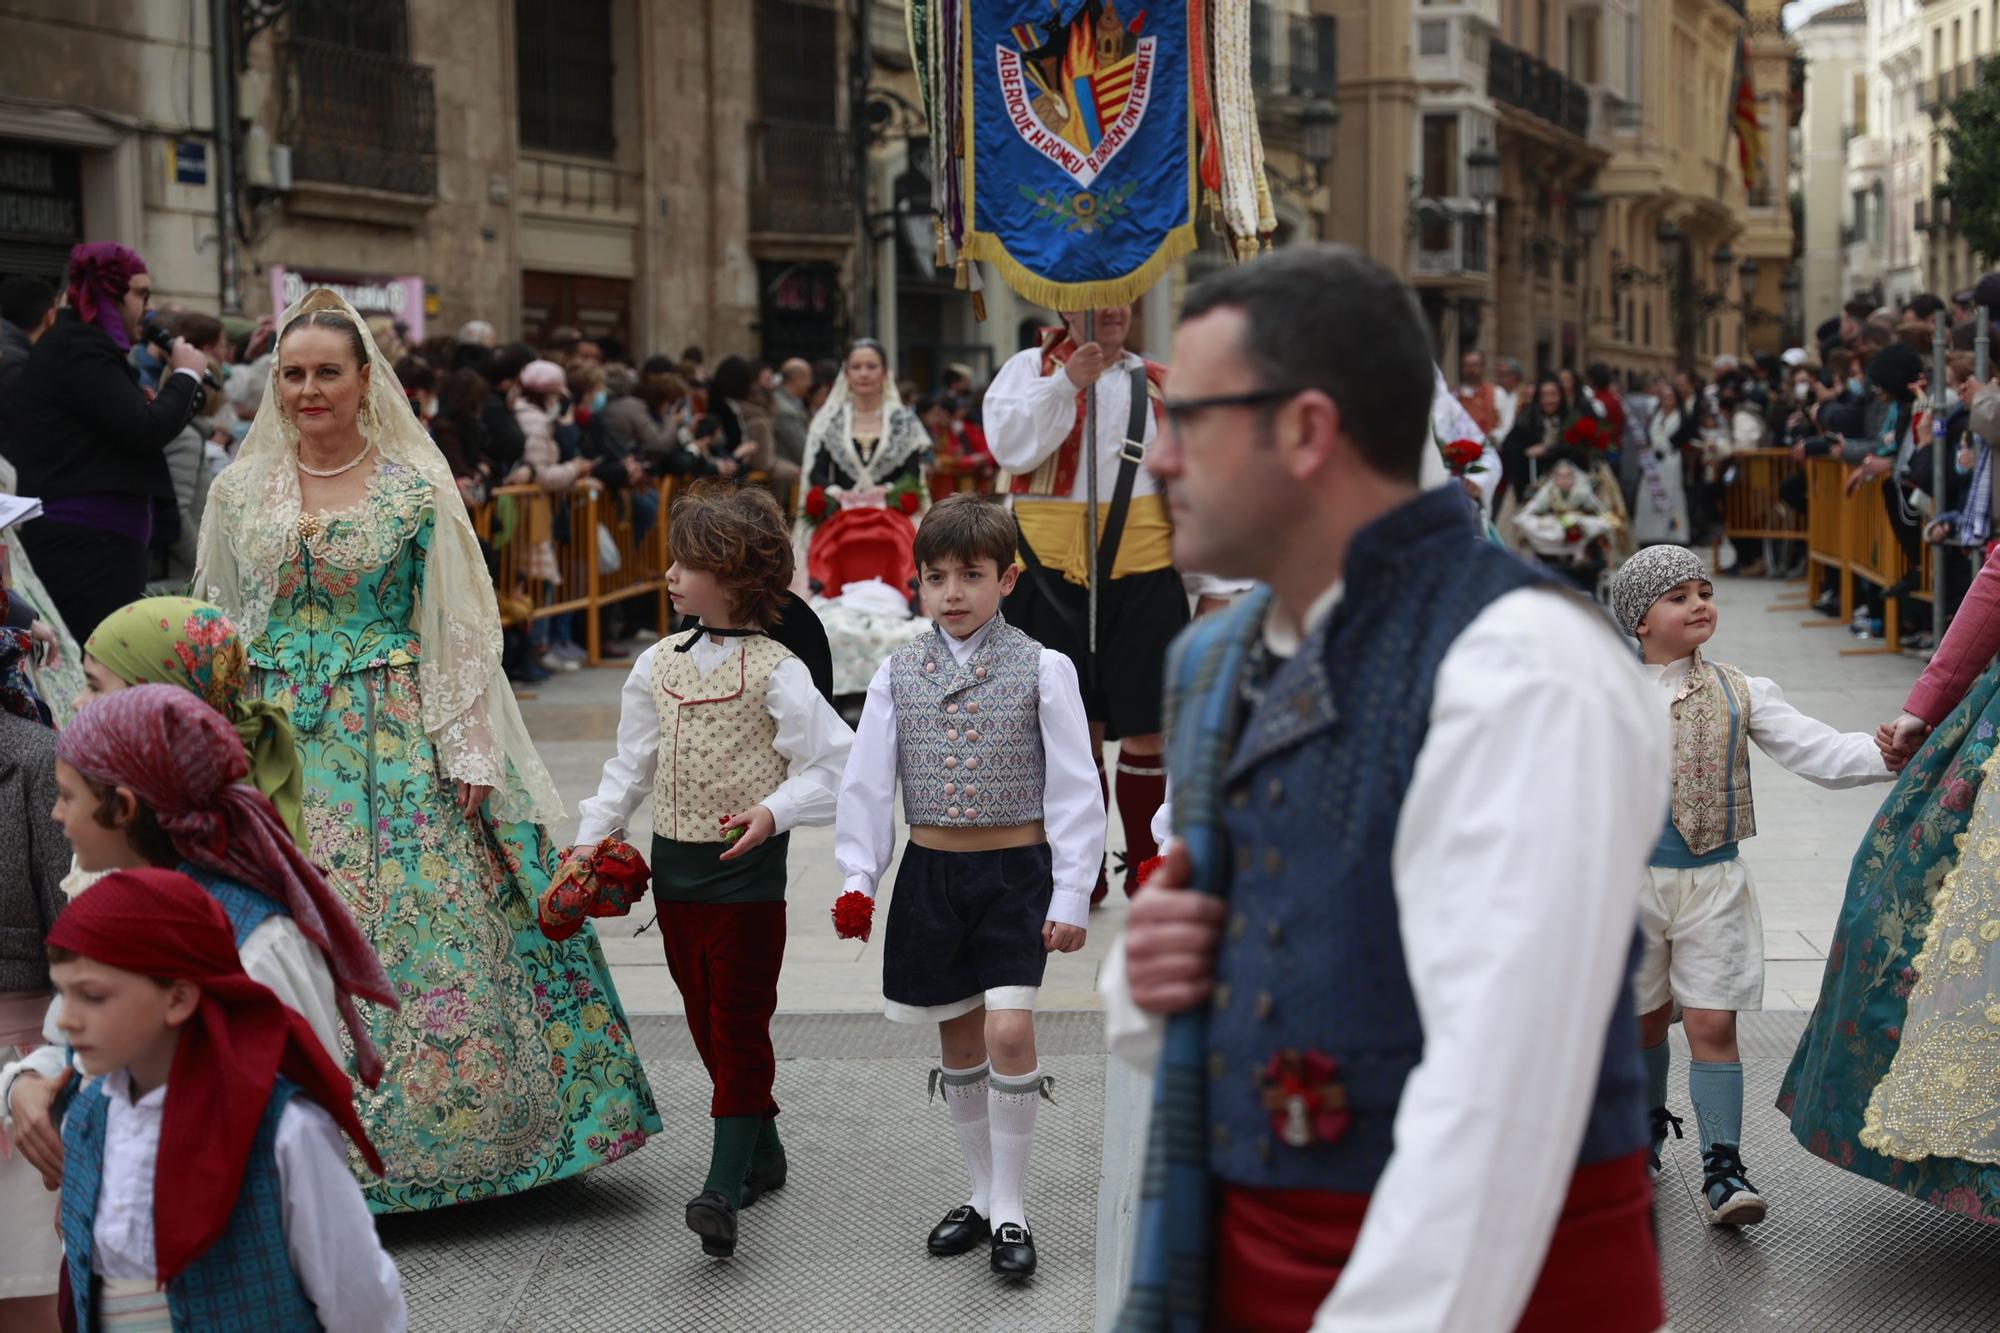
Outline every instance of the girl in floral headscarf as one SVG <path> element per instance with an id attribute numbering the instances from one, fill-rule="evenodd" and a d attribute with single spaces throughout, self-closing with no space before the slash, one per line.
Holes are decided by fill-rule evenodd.
<path id="1" fill-rule="evenodd" d="M 234 624 L 214 605 L 184 597 L 154 597 L 132 603 L 106 617 L 84 645 L 85 692 L 76 699 L 79 710 L 93 698 L 136 685 L 154 683 L 174 685 L 194 693 L 234 726 L 251 761 L 247 782 L 269 798 L 302 851 L 311 852 L 302 823 L 303 779 L 289 718 L 277 704 L 246 695 L 248 677 L 246 651 Z"/>

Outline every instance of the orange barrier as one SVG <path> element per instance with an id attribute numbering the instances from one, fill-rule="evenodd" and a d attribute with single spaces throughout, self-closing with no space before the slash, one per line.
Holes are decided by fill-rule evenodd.
<path id="1" fill-rule="evenodd" d="M 1806 525 L 1808 599 L 1816 603 L 1826 591 L 1829 576 L 1837 582 L 1839 618 L 1814 617 L 1802 622 L 1808 628 L 1850 624 L 1854 613 L 1856 579 L 1883 589 L 1902 583 L 1911 571 L 1888 511 L 1884 480 L 1872 479 L 1848 492 L 1851 469 L 1837 458 L 1821 457 L 1806 460 L 1808 507 Z M 1899 598 L 1884 599 L 1882 636 L 1879 646 L 1843 649 L 1843 656 L 1899 652 L 1901 632 Z M 1935 560 L 1928 542 L 1921 547 L 1921 566 L 1911 596 L 1934 603 Z"/>
<path id="2" fill-rule="evenodd" d="M 584 646 L 590 666 L 604 665 L 602 615 L 605 607 L 647 596 L 656 598 L 657 625 L 669 624 L 665 573 L 670 562 L 667 539 L 668 516 L 677 481 L 666 479 L 612 493 L 591 485 L 554 493 L 529 484 L 496 488 L 485 502 L 470 509 L 473 526 L 498 556 L 494 582 L 505 625 L 511 628 L 553 616 L 581 613 L 585 623 Z M 657 497 L 658 511 L 649 529 L 641 535 L 634 501 L 641 493 Z M 555 580 L 543 577 L 553 568 Z"/>

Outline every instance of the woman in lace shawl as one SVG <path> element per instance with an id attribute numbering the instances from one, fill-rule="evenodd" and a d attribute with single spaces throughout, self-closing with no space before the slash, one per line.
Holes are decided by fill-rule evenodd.
<path id="1" fill-rule="evenodd" d="M 916 522 L 930 501 L 924 478 L 931 440 L 915 413 L 904 406 L 889 376 L 884 349 L 876 340 L 864 338 L 853 343 L 830 397 L 813 418 L 800 468 L 795 533 L 799 569 L 804 572 L 834 655 L 837 695 L 861 693 L 882 661 L 927 626 L 908 610 L 917 574 L 913 552 Z"/>
<path id="2" fill-rule="evenodd" d="M 529 738 L 500 669 L 501 636 L 493 589 L 449 467 L 411 411 L 400 385 L 353 309 L 333 293 L 316 289 L 283 315 L 270 386 L 236 462 L 217 478 L 202 529 L 195 587 L 236 622 L 249 646 L 255 689 L 289 711 L 305 776 L 304 826 L 313 852 L 379 952 L 402 1005 L 367 1015 L 388 1070 L 377 1089 L 355 1088 L 362 1118 L 388 1169 L 362 1183 L 375 1212 L 410 1211 L 515 1192 L 586 1171 L 636 1148 L 660 1123 L 597 940 L 589 928 L 561 943 L 541 936 L 535 905 L 556 865 L 545 827 L 562 817 L 561 801 Z"/>

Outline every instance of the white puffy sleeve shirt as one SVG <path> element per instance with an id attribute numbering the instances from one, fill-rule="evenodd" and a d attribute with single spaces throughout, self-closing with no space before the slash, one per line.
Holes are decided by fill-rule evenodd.
<path id="1" fill-rule="evenodd" d="M 765 708 L 779 725 L 773 748 L 787 760 L 787 778 L 761 802 L 772 814 L 777 834 L 801 826 L 822 826 L 833 822 L 842 774 L 855 735 L 814 686 L 807 668 L 797 658 L 787 658 L 771 673 L 766 686 Z M 605 764 L 597 794 L 580 804 L 578 842 L 585 846 L 626 831 L 633 816 L 653 791 L 657 772 L 661 722 L 651 679 L 655 654 L 674 651 L 676 640 L 660 639 L 638 657 L 622 689 L 616 754 Z M 705 634 L 690 650 L 700 671 L 709 672 L 742 649 L 740 638 L 715 639 Z"/>
<path id="2" fill-rule="evenodd" d="M 1766 755 L 1792 773 L 1830 790 L 1895 780 L 1870 733 L 1842 733 L 1831 725 L 1807 716 L 1788 701 L 1777 684 L 1766 677 L 1749 677 L 1751 723 L 1749 737 Z M 1693 659 L 1685 658 L 1663 667 L 1647 667 L 1656 677 L 1660 691 L 1671 701 L 1681 689 Z"/>
<path id="3" fill-rule="evenodd" d="M 1038 711 L 1045 762 L 1043 820 L 1051 849 L 1054 890 L 1047 919 L 1087 929 L 1090 895 L 1103 854 L 1105 811 L 1096 767 L 1090 752 L 1090 733 L 1073 664 L 1060 653 L 1044 648 L 1040 654 Z M 835 856 L 847 891 L 859 891 L 872 899 L 895 852 L 895 814 L 899 788 L 899 749 L 892 680 L 893 662 L 884 662 L 872 678 L 839 799 Z M 990 630 L 992 621 L 962 640 L 944 634 L 947 646 L 960 666 L 969 659 Z"/>
<path id="4" fill-rule="evenodd" d="M 273 1148 L 281 1185 L 284 1241 L 295 1272 L 327 1333 L 402 1333 L 408 1322 L 398 1271 L 376 1236 L 374 1222 L 348 1165 L 341 1132 L 323 1107 L 296 1095 L 281 1114 Z M 164 1084 L 134 1102 L 128 1073 L 122 1069 L 105 1076 L 108 1097 L 100 1193 L 94 1226 L 94 1272 L 107 1279 L 154 1280 L 155 1274 L 154 1182 L 167 1088 Z"/>
<path id="5" fill-rule="evenodd" d="M 1527 588 L 1495 600 L 1454 642 L 1435 675 L 1429 727 L 1415 763 L 1391 855 L 1400 936 L 1426 1043 L 1395 1115 L 1393 1152 L 1377 1185 L 1352 1257 L 1312 1325 L 1313 1333 L 1479 1333 L 1515 1325 L 1538 1275 L 1575 1168 L 1609 1019 L 1626 968 L 1646 866 L 1666 814 L 1670 780 L 1670 728 L 1653 686 L 1597 610 L 1569 594 Z M 1156 1053 L 1160 1020 L 1131 1004 L 1120 952 L 1105 974 L 1106 1024 L 1119 1054 L 1148 1061 Z"/>

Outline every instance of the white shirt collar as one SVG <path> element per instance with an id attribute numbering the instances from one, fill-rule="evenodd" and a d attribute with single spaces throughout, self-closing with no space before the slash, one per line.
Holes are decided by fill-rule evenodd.
<path id="1" fill-rule="evenodd" d="M 962 640 L 955 637 L 939 625 L 938 632 L 948 647 L 955 662 L 963 666 L 985 641 L 1001 617 L 997 613 L 972 633 Z"/>
<path id="2" fill-rule="evenodd" d="M 1697 653 L 1664 665 L 1644 664 L 1652 673 L 1661 688 L 1670 692 L 1678 690 L 1699 658 Z"/>
<path id="3" fill-rule="evenodd" d="M 141 1098 L 133 1100 L 131 1077 L 127 1068 L 119 1068 L 104 1076 L 104 1086 L 114 1105 L 126 1109 L 135 1109 L 157 1114 L 163 1110 L 168 1084 L 163 1083 Z"/>
<path id="4" fill-rule="evenodd" d="M 1275 598 L 1268 610 L 1263 628 L 1263 640 L 1266 650 L 1274 656 L 1288 659 L 1297 652 L 1304 638 L 1316 631 L 1332 613 L 1344 594 L 1344 580 L 1337 580 L 1316 597 L 1308 608 L 1303 627 L 1296 629 L 1286 622 Z"/>

